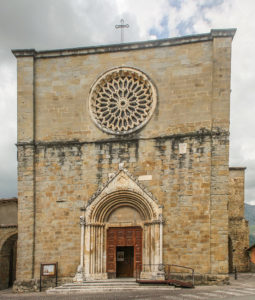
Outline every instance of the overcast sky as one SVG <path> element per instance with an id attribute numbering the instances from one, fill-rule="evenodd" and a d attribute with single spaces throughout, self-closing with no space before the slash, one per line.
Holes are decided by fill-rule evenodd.
<path id="1" fill-rule="evenodd" d="M 160 38 L 165 38 L 200 33 L 210 32 L 211 28 L 237 28 L 237 32 L 233 42 L 232 63 L 231 126 L 230 166 L 246 166 L 246 202 L 255 205 L 255 74 L 255 0 L 250 0 L 0 0 L 0 198 L 17 196 L 16 169 L 16 138 L 17 134 L 16 115 L 17 88 L 16 83 L 16 58 L 11 54 L 11 49 L 35 48 L 37 50 L 85 46 L 120 42 L 120 32 L 115 29 L 115 24 L 119 24 L 121 17 L 131 26 L 125 32 L 125 41 L 130 42 Z"/>

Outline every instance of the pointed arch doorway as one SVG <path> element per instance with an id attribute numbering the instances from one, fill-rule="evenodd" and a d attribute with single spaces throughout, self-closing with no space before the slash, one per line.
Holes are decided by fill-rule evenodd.
<path id="1" fill-rule="evenodd" d="M 139 182 L 134 179 L 127 171 L 122 169 L 117 172 L 117 174 L 108 181 L 105 186 L 92 196 L 85 210 L 84 219 L 84 237 L 83 235 L 84 243 L 81 247 L 81 265 L 84 272 L 84 279 L 102 279 L 120 277 L 134 277 L 138 265 L 145 264 L 162 264 L 162 246 L 163 242 L 162 237 L 163 233 L 162 226 L 162 207 L 160 207 L 150 193 L 140 186 Z"/>

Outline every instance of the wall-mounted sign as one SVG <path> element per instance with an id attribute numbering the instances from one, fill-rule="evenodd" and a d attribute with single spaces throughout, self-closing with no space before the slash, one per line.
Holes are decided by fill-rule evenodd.
<path id="1" fill-rule="evenodd" d="M 55 276 L 56 274 L 56 264 L 42 264 L 42 276 Z"/>
<path id="2" fill-rule="evenodd" d="M 51 276 L 56 278 L 56 282 L 55 284 L 57 287 L 58 273 L 58 262 L 54 263 L 40 264 L 40 293 L 42 289 L 42 277 L 45 276 Z"/>
<path id="3" fill-rule="evenodd" d="M 124 261 L 124 251 L 117 251 L 117 261 L 120 261 L 118 262 L 123 261 Z"/>

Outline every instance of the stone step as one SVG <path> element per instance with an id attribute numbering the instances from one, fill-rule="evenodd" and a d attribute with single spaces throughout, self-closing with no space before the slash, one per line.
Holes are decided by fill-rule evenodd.
<path id="1" fill-rule="evenodd" d="M 154 289 L 166 290 L 170 290 L 174 289 L 174 287 L 168 286 L 137 286 L 135 287 L 91 287 L 72 289 L 74 288 L 64 289 L 55 289 L 57 288 L 50 289 L 45 292 L 48 294 L 71 294 L 93 292 L 115 291 L 122 290 L 120 291 L 139 290 L 147 290 L 151 289 L 156 290 Z"/>
<path id="2" fill-rule="evenodd" d="M 85 280 L 81 283 L 94 282 L 136 282 L 136 279 L 134 278 L 116 278 L 114 279 L 107 279 L 91 280 Z M 72 283 L 75 284 L 77 284 L 77 282 Z"/>
<path id="3" fill-rule="evenodd" d="M 124 287 L 131 288 L 135 287 L 139 287 L 139 285 L 120 285 L 114 284 L 116 285 L 105 284 L 101 284 L 103 285 L 91 285 L 77 286 L 73 286 L 67 285 L 69 286 L 64 286 L 56 287 L 56 289 L 60 289 L 60 288 L 64 289 L 68 289 L 72 288 L 74 289 L 83 288 L 87 289 L 85 288 L 96 288 L 107 287 L 116 288 L 120 287 L 120 288 Z"/>
<path id="4" fill-rule="evenodd" d="M 90 288 L 101 288 L 105 287 L 116 288 L 121 288 L 125 287 L 128 288 L 139 287 L 139 284 L 109 284 L 106 283 L 102 284 L 95 284 L 77 285 L 66 285 L 60 286 L 55 288 L 58 289 L 74 289 L 85 288 L 83 289 Z"/>
<path id="5" fill-rule="evenodd" d="M 132 282 L 123 282 L 125 281 L 119 282 L 115 282 L 99 281 L 87 281 L 89 282 L 75 283 L 69 283 L 64 285 L 73 285 L 71 286 L 78 285 L 84 286 L 87 285 L 97 285 L 106 284 L 115 285 L 113 284 L 120 285 L 135 285 L 139 284 L 134 281 Z"/>
<path id="6" fill-rule="evenodd" d="M 133 280 L 131 281 L 109 280 L 99 280 L 97 281 L 92 281 L 81 283 L 73 283 L 65 284 L 61 286 L 54 288 L 48 289 L 46 292 L 49 294 L 69 294 L 76 293 L 97 292 L 102 291 L 125 290 L 134 290 L 139 289 L 137 290 L 146 289 L 164 289 L 168 290 L 170 289 L 174 289 L 173 287 L 165 285 L 164 286 L 160 285 L 140 285 Z"/>
<path id="7" fill-rule="evenodd" d="M 128 287 L 132 287 L 139 286 L 139 284 L 113 284 L 107 283 L 99 284 L 95 284 L 89 283 L 91 284 L 82 285 L 78 285 L 74 286 L 70 285 L 64 285 L 61 287 L 70 288 L 78 288 L 95 287 L 107 286 L 110 287 L 126 287 L 124 286 Z"/>

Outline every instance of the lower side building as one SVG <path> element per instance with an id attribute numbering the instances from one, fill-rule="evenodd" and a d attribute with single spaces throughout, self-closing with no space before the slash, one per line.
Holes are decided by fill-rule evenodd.
<path id="1" fill-rule="evenodd" d="M 0 290 L 5 289 L 11 287 L 16 279 L 16 273 L 17 251 L 17 240 L 18 236 L 17 215 L 17 198 L 2 198 L 0 201 Z"/>

